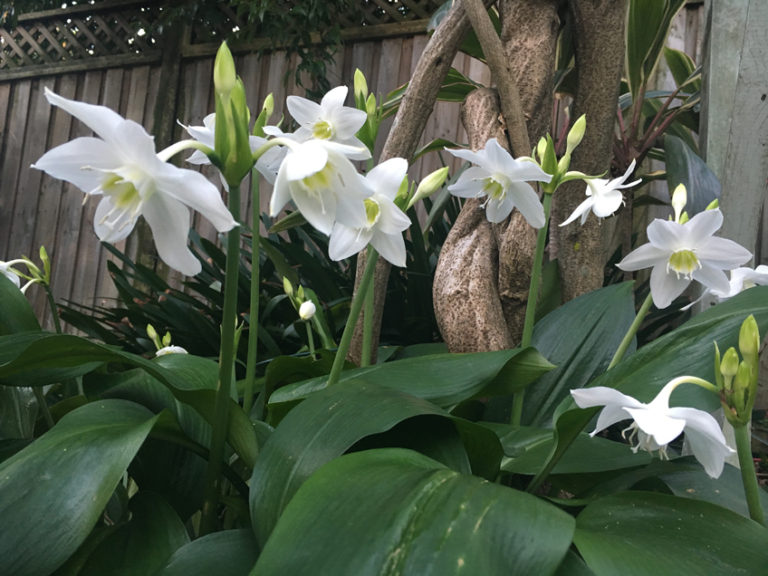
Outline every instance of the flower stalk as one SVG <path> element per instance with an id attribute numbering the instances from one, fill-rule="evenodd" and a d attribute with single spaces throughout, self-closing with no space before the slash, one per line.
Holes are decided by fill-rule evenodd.
<path id="1" fill-rule="evenodd" d="M 751 447 L 751 434 L 747 425 L 743 425 L 734 428 L 735 437 L 739 463 L 746 500 L 751 519 L 766 527 L 764 513 L 760 501 L 760 488 L 758 484 Z"/>
<path id="2" fill-rule="evenodd" d="M 259 292 L 260 278 L 260 250 L 259 246 L 260 238 L 259 229 L 260 191 L 259 174 L 254 171 L 252 175 L 252 226 L 251 249 L 251 277 L 249 311 L 249 323 L 246 365 L 246 374 L 244 390 L 243 407 L 245 413 L 249 416 L 253 404 L 258 344 Z"/>
<path id="3" fill-rule="evenodd" d="M 378 253 L 371 245 L 368 249 L 366 265 L 357 292 L 353 298 L 348 318 L 328 379 L 327 385 L 330 387 L 338 382 L 351 341 L 356 323 L 361 311 L 365 298 L 374 275 Z"/>
<path id="4" fill-rule="evenodd" d="M 223 467 L 226 433 L 228 428 L 230 395 L 234 376 L 234 366 L 237 308 L 237 291 L 240 249 L 240 229 L 238 225 L 228 232 L 227 243 L 223 314 L 221 332 L 221 343 L 219 363 L 219 374 L 214 411 L 214 418 L 209 459 L 205 478 L 206 494 L 203 506 L 200 527 L 200 536 L 214 531 L 216 520 L 216 509 L 219 503 L 221 475 Z M 229 189 L 229 207 L 235 220 L 239 220 L 240 191 L 238 186 Z"/>

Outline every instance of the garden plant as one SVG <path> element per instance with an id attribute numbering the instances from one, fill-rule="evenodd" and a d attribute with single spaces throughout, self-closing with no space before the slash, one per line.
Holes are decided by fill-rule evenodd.
<path id="1" fill-rule="evenodd" d="M 750 429 L 757 388 L 762 337 L 768 330 L 768 274 L 764 267 L 749 268 L 751 251 L 718 235 L 724 219 L 712 175 L 698 156 L 691 126 L 700 105 L 701 73 L 688 57 L 663 45 L 682 0 L 617 2 L 600 17 L 625 21 L 627 40 L 613 85 L 594 87 L 582 69 L 586 51 L 604 52 L 577 38 L 587 2 L 572 2 L 570 36 L 558 30 L 557 66 L 547 72 L 547 95 L 533 107 L 504 57 L 505 17 L 478 0 L 447 3 L 417 73 L 408 85 L 382 99 L 369 92 L 363 71 L 356 72 L 353 86 L 328 89 L 318 101 L 293 95 L 285 101 L 293 123 L 273 122 L 273 97 L 251 112 L 229 46 L 222 44 L 214 64 L 215 109 L 200 126 L 183 126 L 189 137 L 159 151 L 143 127 L 102 106 L 45 92 L 46 99 L 94 132 L 47 151 L 32 167 L 75 185 L 98 204 L 93 225 L 101 242 L 116 243 L 130 234 L 140 217 L 149 223 L 159 258 L 189 279 L 178 289 L 116 251 L 123 266 L 110 265 L 123 305 L 89 311 L 70 304 L 62 316 L 89 336 L 64 333 L 50 287 L 51 265 L 47 253 L 0 262 L 0 430 L 0 574 L 440 575 L 568 575 L 765 574 L 768 569 L 767 497 L 756 476 Z M 416 152 L 426 116 L 438 97 L 463 103 L 469 146 L 439 140 Z M 459 48 L 489 64 L 497 89 L 482 87 L 448 67 Z M 436 152 L 465 162 L 455 174 L 446 166 L 414 182 L 407 172 L 416 155 Z M 650 158 L 665 161 L 670 201 L 652 201 L 635 192 L 659 176 L 641 167 Z M 48 294 L 56 332 L 43 331 L 24 294 L 35 283 Z M 220 232 L 221 245 L 200 239 L 189 227 L 191 207 Z M 663 56 L 677 85 L 667 92 L 647 88 Z M 631 209 L 653 202 L 665 215 L 633 229 Z M 396 117 L 380 158 L 373 158 L 382 118 Z M 692 288 L 708 305 L 691 317 L 682 309 Z M 407 324 L 388 319 L 388 305 L 416 311 Z M 239 214 L 240 194 L 253 194 L 254 214 Z M 616 229 L 607 273 L 602 237 Z M 212 181 L 192 167 L 211 163 L 218 173 Z M 259 214 L 259 194 L 269 192 L 269 215 Z"/>

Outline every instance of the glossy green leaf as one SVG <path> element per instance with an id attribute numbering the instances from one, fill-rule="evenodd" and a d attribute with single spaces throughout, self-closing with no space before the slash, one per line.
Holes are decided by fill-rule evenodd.
<path id="1" fill-rule="evenodd" d="M 141 368 L 167 387 L 177 399 L 190 405 L 209 422 L 213 422 L 214 414 L 216 379 L 212 361 L 190 355 L 172 355 L 156 360 L 152 360 L 76 336 L 45 333 L 23 333 L 14 337 L 0 336 L 0 384 L 13 385 L 46 384 L 85 374 L 106 363 L 113 362 Z M 249 467 L 253 464 L 258 450 L 252 425 L 240 407 L 233 401 L 230 406 L 228 441 Z"/>
<path id="2" fill-rule="evenodd" d="M 28 331 L 40 331 L 40 326 L 32 308 L 26 297 L 15 284 L 3 274 L 0 274 L 0 301 L 2 304 L 0 307 L 0 336 L 15 334 Z"/>
<path id="3" fill-rule="evenodd" d="M 0 465 L 0 515 L 3 527 L 0 539 L 0 573 L 20 576 L 50 573 L 67 559 L 88 536 L 124 472 L 149 433 L 156 419 L 151 412 L 133 403 L 117 400 L 105 400 L 86 405 L 68 414 L 51 430 Z"/>
<path id="4" fill-rule="evenodd" d="M 669 190 L 673 190 L 680 184 L 685 184 L 687 191 L 687 199 L 686 210 L 691 217 L 704 210 L 712 201 L 721 197 L 721 187 L 720 182 L 702 158 L 697 155 L 683 140 L 671 134 L 667 134 L 664 139 L 664 146 L 666 154 L 666 163 L 667 181 Z"/>
<path id="5" fill-rule="evenodd" d="M 670 379 L 683 375 L 690 375 L 713 380 L 714 352 L 714 341 L 718 343 L 721 350 L 737 345 L 739 328 L 744 319 L 750 314 L 754 314 L 763 335 L 768 331 L 768 287 L 757 286 L 701 313 L 680 327 L 650 343 L 622 361 L 610 371 L 595 379 L 589 386 L 611 386 L 643 402 L 649 402 Z M 554 416 L 557 434 L 557 442 L 548 460 L 548 465 L 559 459 L 599 409 L 580 410 L 568 396 L 558 407 Z M 720 407 L 717 397 L 697 386 L 683 385 L 676 389 L 671 398 L 671 405 L 686 406 L 712 411 Z"/>
<path id="6" fill-rule="evenodd" d="M 589 567 L 598 576 L 655 576 L 670 574 L 700 574 L 710 576 L 756 575 L 765 573 L 768 562 L 768 530 L 756 523 L 721 507 L 704 502 L 657 493 L 627 492 L 598 500 L 588 506 L 578 515 L 574 543 Z"/>
<path id="7" fill-rule="evenodd" d="M 523 388 L 551 369 L 552 365 L 532 348 L 460 354 L 434 354 L 394 361 L 362 368 L 343 371 L 339 383 L 355 379 L 404 391 L 415 396 L 426 399 L 442 407 L 449 407 L 472 397 L 511 393 Z M 325 387 L 327 378 L 320 377 L 282 388 L 274 393 L 270 399 L 270 405 L 296 401 Z"/>
<path id="8" fill-rule="evenodd" d="M 130 519 L 121 525 L 99 544 L 86 561 L 78 576 L 102 576 L 106 574 L 117 576 L 142 576 L 153 575 L 164 566 L 175 551 L 190 541 L 184 525 L 170 505 L 161 497 L 151 492 L 140 491 L 129 503 Z"/>
<path id="9" fill-rule="evenodd" d="M 239 529 L 213 533 L 202 537 L 178 549 L 170 559 L 164 569 L 159 572 L 154 576 L 188 576 L 196 574 L 205 575 L 219 574 L 229 576 L 247 576 L 258 558 L 257 548 L 251 530 Z"/>
<path id="10" fill-rule="evenodd" d="M 565 558 L 555 573 L 555 576 L 594 576 L 594 572 L 589 569 L 584 562 L 573 550 L 569 550 L 565 557 Z"/>
<path id="11" fill-rule="evenodd" d="M 352 380 L 343 382 L 309 397 L 291 411 L 276 429 L 264 446 L 254 467 L 251 479 L 251 516 L 258 543 L 264 544 L 283 510 L 303 482 L 321 466 L 342 454 L 356 443 L 368 437 L 384 433 L 411 418 L 428 416 L 447 418 L 456 423 L 456 431 L 465 439 L 464 443 L 474 447 L 481 446 L 483 451 L 470 449 L 468 454 L 473 470 L 490 475 L 498 470 L 501 451 L 497 438 L 491 431 L 450 416 L 433 404 L 400 391 L 361 381 Z M 448 451 L 455 459 L 455 451 L 462 448 L 455 434 L 447 434 L 442 438 L 434 438 L 433 452 Z M 420 450 L 427 447 L 417 438 Z"/>
<path id="12" fill-rule="evenodd" d="M 606 369 L 635 315 L 632 283 L 627 282 L 609 286 L 589 293 L 570 301 L 553 311 L 535 325 L 532 345 L 557 367 L 540 378 L 526 391 L 526 405 L 529 409 L 524 414 L 524 422 L 534 425 L 545 425 L 549 423 L 556 407 L 569 393 L 570 389 L 583 387 Z"/>
<path id="13" fill-rule="evenodd" d="M 571 517 L 547 502 L 509 488 L 457 473 L 418 453 L 400 449 L 381 449 L 346 455 L 324 466 L 301 487 L 285 511 L 264 549 L 252 574 L 258 576 L 332 574 L 336 576 L 383 576 L 401 574 L 445 576 L 467 574 L 488 576 L 537 575 L 553 574 L 570 546 L 574 521 Z"/>
<path id="14" fill-rule="evenodd" d="M 665 60 L 677 86 L 679 87 L 691 81 L 691 77 L 696 70 L 696 66 L 691 57 L 682 51 L 665 46 L 663 52 Z M 700 73 L 697 79 L 692 81 L 690 87 L 690 91 L 699 91 L 701 87 Z"/>

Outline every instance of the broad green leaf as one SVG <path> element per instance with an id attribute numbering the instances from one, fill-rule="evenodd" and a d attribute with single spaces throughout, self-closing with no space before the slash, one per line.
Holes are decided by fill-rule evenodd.
<path id="1" fill-rule="evenodd" d="M 450 407 L 472 397 L 511 393 L 523 388 L 554 367 L 533 348 L 461 354 L 434 354 L 400 360 L 342 372 L 340 383 L 354 379 L 407 392 L 412 395 L 429 400 L 442 407 Z M 282 388 L 274 393 L 270 399 L 270 405 L 297 401 L 316 391 L 323 389 L 328 378 L 320 377 Z"/>
<path id="2" fill-rule="evenodd" d="M 154 576 L 188 576 L 196 574 L 219 574 L 229 576 L 247 576 L 258 558 L 258 550 L 251 531 L 246 529 L 239 529 L 213 533 L 202 537 L 178 549 L 170 559 L 164 569 L 159 572 Z"/>
<path id="3" fill-rule="evenodd" d="M 570 389 L 583 387 L 598 375 L 604 372 L 635 316 L 632 283 L 627 282 L 606 287 L 589 293 L 570 301 L 553 311 L 536 324 L 532 344 L 544 356 L 557 367 L 544 375 L 527 389 L 524 422 L 534 425 L 547 425 L 550 421 L 555 408 L 569 393 Z"/>
<path id="4" fill-rule="evenodd" d="M 749 517 L 740 470 L 726 463 L 721 477 L 715 479 L 708 476 L 699 464 L 693 467 L 678 465 L 678 461 L 672 461 L 667 467 L 669 471 L 658 476 L 670 489 L 676 496 L 706 501 L 731 510 L 745 517 Z M 759 495 L 763 510 L 768 516 L 768 493 L 765 489 L 761 489 Z"/>
<path id="5" fill-rule="evenodd" d="M 665 46 L 663 52 L 668 67 L 678 87 L 683 85 L 691 80 L 691 77 L 696 70 L 696 66 L 691 57 L 682 51 L 670 48 Z M 700 73 L 699 79 L 693 81 L 690 87 L 690 91 L 699 91 L 701 87 Z"/>
<path id="6" fill-rule="evenodd" d="M 40 331 L 40 326 L 32 308 L 26 297 L 15 284 L 3 274 L 0 273 L 0 308 L 0 336 L 5 335 L 10 335 L 28 331 Z"/>
<path id="7" fill-rule="evenodd" d="M 721 351 L 737 344 L 740 325 L 749 314 L 754 314 L 762 335 L 768 331 L 768 287 L 757 286 L 744 292 L 699 314 L 680 327 L 648 344 L 621 362 L 610 371 L 595 379 L 589 386 L 607 386 L 615 388 L 643 402 L 650 402 L 668 381 L 677 376 L 690 375 L 713 381 L 714 351 L 714 341 L 719 344 Z M 571 398 L 566 397 L 553 415 L 556 423 L 557 442 L 547 462 L 547 468 L 559 459 L 599 409 L 582 410 L 577 408 Z M 697 386 L 683 385 L 676 389 L 671 398 L 671 405 L 686 406 L 712 411 L 720 405 L 717 397 Z"/>
<path id="8" fill-rule="evenodd" d="M 86 561 L 78 576 L 100 576 L 107 574 L 118 576 L 142 576 L 153 575 L 164 566 L 174 552 L 189 542 L 186 528 L 171 506 L 161 497 L 153 493 L 141 490 L 129 503 L 131 514 L 129 520 L 120 526 L 99 544 Z"/>
<path id="9" fill-rule="evenodd" d="M 412 159 L 413 162 L 423 155 L 435 151 L 440 152 L 447 148 L 458 148 L 459 145 L 449 140 L 441 138 L 438 138 L 431 141 L 416 151 Z"/>
<path id="10" fill-rule="evenodd" d="M 601 499 L 587 506 L 577 517 L 574 543 L 589 567 L 598 576 L 656 576 L 670 574 L 700 574 L 710 576 L 756 575 L 765 573 L 768 562 L 768 530 L 756 523 L 721 507 L 704 502 L 657 493 L 628 492 Z"/>
<path id="11" fill-rule="evenodd" d="M 647 452 L 634 453 L 629 445 L 582 433 L 577 438 L 553 470 L 552 474 L 582 474 L 600 472 L 643 466 L 652 459 Z M 541 463 L 546 459 L 554 444 L 554 434 L 551 429 L 531 428 L 526 427 L 514 428 L 504 425 L 492 425 L 498 434 L 507 427 L 508 432 L 499 434 L 506 458 L 502 462 L 502 470 L 509 473 L 534 475 L 541 467 Z"/>
<path id="12" fill-rule="evenodd" d="M 554 576 L 595 576 L 593 572 L 589 569 L 581 558 L 573 550 L 569 550 Z"/>
<path id="13" fill-rule="evenodd" d="M 301 484 L 322 465 L 339 456 L 355 444 L 366 438 L 387 432 L 403 422 L 416 417 L 448 418 L 456 424 L 456 430 L 464 439 L 464 443 L 475 448 L 468 451 L 473 469 L 480 474 L 494 475 L 502 453 L 497 438 L 491 431 L 449 415 L 433 404 L 400 391 L 361 381 L 345 381 L 311 396 L 292 410 L 275 430 L 264 446 L 254 467 L 251 479 L 251 515 L 255 533 L 260 546 L 264 544 L 283 510 Z M 461 443 L 454 434 L 446 433 L 443 439 L 434 437 L 432 446 L 424 446 L 423 438 L 418 448 L 451 455 L 454 459 Z"/>
<path id="14" fill-rule="evenodd" d="M 38 404 L 32 389 L 27 387 L 14 387 L 0 386 L 0 439 L 13 439 L 32 438 L 38 411 Z"/>
<path id="15" fill-rule="evenodd" d="M 216 380 L 212 377 L 214 362 L 190 355 L 171 355 L 159 360 L 149 360 L 122 350 L 72 335 L 41 333 L 22 333 L 13 337 L 0 335 L 0 384 L 23 386 L 32 383 L 39 385 L 51 383 L 87 373 L 104 364 L 111 362 L 140 367 L 167 387 L 177 399 L 190 405 L 202 415 L 209 423 L 213 421 L 214 413 Z M 247 465 L 251 466 L 258 452 L 252 425 L 240 407 L 233 401 L 230 406 L 228 441 Z"/>
<path id="16" fill-rule="evenodd" d="M 382 576 L 403 574 L 444 576 L 469 574 L 486 576 L 545 575 L 554 573 L 570 546 L 574 521 L 571 517 L 547 502 L 515 490 L 455 472 L 420 454 L 403 449 L 381 449 L 346 455 L 324 466 L 301 487 L 283 514 L 252 572 L 253 576 L 332 574 L 338 576 Z"/>
<path id="17" fill-rule="evenodd" d="M 157 417 L 143 407 L 126 401 L 105 400 L 86 405 L 65 416 L 54 428 L 0 465 L 0 515 L 3 527 L 0 539 L 0 573 L 22 576 L 50 573 L 66 560 L 88 536 L 123 474 L 148 435 Z"/>
<path id="18" fill-rule="evenodd" d="M 686 210 L 691 217 L 696 214 L 703 211 L 712 201 L 721 197 L 721 186 L 719 180 L 703 160 L 681 139 L 668 133 L 664 139 L 664 146 L 666 154 L 666 163 L 667 181 L 669 190 L 673 190 L 680 184 L 684 184 L 687 190 L 687 199 Z"/>

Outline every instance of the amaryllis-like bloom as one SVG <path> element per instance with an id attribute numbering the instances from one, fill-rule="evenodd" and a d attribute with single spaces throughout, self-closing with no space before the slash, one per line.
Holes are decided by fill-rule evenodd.
<path id="1" fill-rule="evenodd" d="M 202 266 L 188 248 L 189 214 L 188 206 L 198 211 L 222 233 L 238 225 L 223 202 L 216 187 L 198 172 L 178 168 L 164 161 L 156 154 L 154 140 L 141 125 L 123 118 L 109 108 L 65 99 L 46 89 L 46 97 L 51 104 L 59 107 L 79 119 L 100 137 L 81 137 L 61 145 L 47 152 L 32 166 L 73 184 L 89 195 L 101 195 L 94 222 L 96 235 L 103 241 L 113 243 L 126 238 L 133 228 L 139 216 L 143 215 L 150 226 L 159 255 L 171 267 L 187 275 L 197 274 Z"/>
<path id="2" fill-rule="evenodd" d="M 364 227 L 367 221 L 366 210 L 363 200 L 371 194 L 362 178 L 344 153 L 349 147 L 331 142 L 313 139 L 303 143 L 292 145 L 279 170 L 270 201 L 270 215 L 275 217 L 291 199 L 306 220 L 315 228 L 326 235 L 330 235 L 335 223 L 339 222 L 354 229 Z"/>
<path id="3" fill-rule="evenodd" d="M 604 406 L 598 418 L 595 430 L 590 434 L 593 436 L 608 427 L 623 420 L 632 419 L 633 423 L 624 431 L 623 436 L 629 434 L 629 442 L 634 442 L 633 451 L 641 449 L 651 452 L 658 450 L 662 458 L 666 458 L 666 446 L 684 432 L 693 453 L 710 477 L 717 478 L 722 472 L 726 457 L 735 452 L 728 445 L 717 421 L 710 414 L 698 409 L 687 407 L 669 407 L 669 401 L 672 391 L 687 378 L 681 377 L 670 381 L 649 404 L 645 404 L 612 388 L 598 387 L 571 390 L 571 394 L 579 408 Z"/>
<path id="4" fill-rule="evenodd" d="M 768 265 L 760 265 L 753 269 L 748 267 L 740 267 L 730 271 L 730 276 L 729 287 L 728 291 L 710 290 L 709 292 L 720 301 L 726 300 L 736 295 L 749 288 L 756 286 L 764 286 L 768 285 Z"/>
<path id="5" fill-rule="evenodd" d="M 406 214 L 394 204 L 394 200 L 405 177 L 408 167 L 407 161 L 401 158 L 392 158 L 373 168 L 365 177 L 365 182 L 373 194 L 364 199 L 366 221 L 363 226 L 351 227 L 339 222 L 334 225 L 329 244 L 329 256 L 334 260 L 340 260 L 358 253 L 370 243 L 382 257 L 397 266 L 404 267 L 406 263 L 406 253 L 403 232 L 409 228 L 411 223 Z"/>
<path id="6" fill-rule="evenodd" d="M 655 219 L 647 228 L 648 243 L 639 247 L 624 258 L 617 266 L 623 270 L 632 271 L 652 267 L 650 286 L 653 301 L 657 308 L 665 308 L 688 287 L 692 280 L 696 280 L 711 290 L 729 291 L 729 282 L 724 270 L 731 270 L 748 261 L 752 256 L 750 252 L 733 241 L 712 236 L 722 226 L 723 216 L 719 209 L 703 211 L 684 223 Z"/>
<path id="7" fill-rule="evenodd" d="M 590 211 L 600 218 L 605 218 L 616 212 L 623 203 L 622 189 L 631 188 L 642 181 L 639 179 L 630 183 L 624 184 L 636 166 L 634 159 L 623 176 L 610 180 L 599 178 L 586 179 L 587 186 L 586 193 L 587 197 L 560 226 L 564 226 L 581 217 L 581 226 L 585 223 Z"/>
<path id="8" fill-rule="evenodd" d="M 268 150 L 260 157 L 255 166 L 270 184 L 274 184 L 280 165 L 286 154 L 286 150 L 280 146 Z M 191 126 L 181 125 L 193 138 L 211 149 L 215 149 L 215 113 L 211 113 L 203 119 L 203 126 Z M 198 165 L 211 164 L 210 160 L 207 155 L 200 150 L 195 150 L 186 161 L 192 164 Z M 268 141 L 264 138 L 252 135 L 249 138 L 250 149 L 254 152 Z"/>
<path id="9" fill-rule="evenodd" d="M 534 162 L 526 159 L 515 159 L 493 138 L 488 141 L 484 149 L 476 152 L 465 150 L 447 150 L 452 154 L 476 165 L 463 172 L 455 184 L 448 187 L 449 192 L 459 197 L 470 198 L 488 197 L 484 204 L 487 218 L 490 222 L 497 223 L 506 219 L 515 207 L 519 210 L 529 224 L 535 228 L 542 228 L 545 223 L 544 209 L 534 189 L 526 181 L 550 182 L 552 176 L 546 173 Z"/>
<path id="10" fill-rule="evenodd" d="M 161 348 L 156 351 L 155 356 L 157 357 L 175 354 L 188 354 L 187 350 L 180 346 L 173 345 L 169 345 Z"/>
<path id="11" fill-rule="evenodd" d="M 343 105 L 349 89 L 345 86 L 339 86 L 326 93 L 319 104 L 308 99 L 293 95 L 286 98 L 286 105 L 291 115 L 300 126 L 292 135 L 285 135 L 301 142 L 311 139 L 326 140 L 349 146 L 345 151 L 346 155 L 353 160 L 366 160 L 371 156 L 369 151 L 363 142 L 355 136 L 366 121 L 368 115 L 363 111 Z"/>

